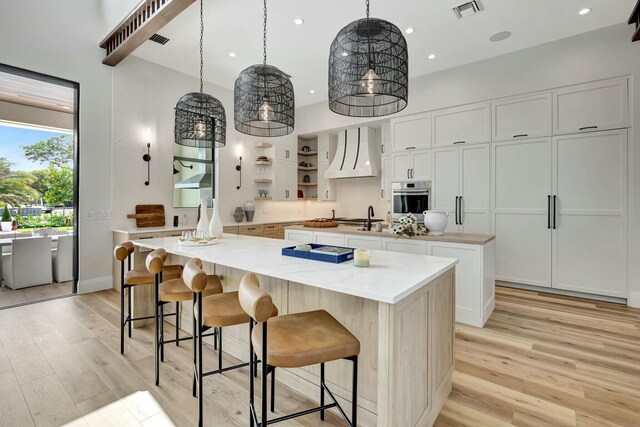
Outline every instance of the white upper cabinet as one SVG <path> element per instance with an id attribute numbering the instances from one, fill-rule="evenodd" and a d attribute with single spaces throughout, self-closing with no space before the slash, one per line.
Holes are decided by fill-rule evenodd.
<path id="1" fill-rule="evenodd" d="M 391 186 L 393 167 L 393 158 L 386 156 L 382 158 L 381 177 L 381 185 L 380 196 L 382 200 L 390 200 L 391 192 Z"/>
<path id="2" fill-rule="evenodd" d="M 273 185 L 271 193 L 269 195 L 273 200 L 288 201 L 293 201 L 297 200 L 297 174 L 298 176 L 297 165 L 295 162 L 287 161 L 280 161 L 273 164 L 274 175 L 273 176 Z"/>
<path id="3" fill-rule="evenodd" d="M 396 152 L 400 151 L 425 148 L 431 148 L 431 113 L 423 113 L 396 118 L 391 120 L 391 137 L 392 151 Z"/>
<path id="4" fill-rule="evenodd" d="M 318 164 L 324 164 L 328 165 L 333 159 L 336 150 L 337 142 L 337 138 L 335 135 L 325 134 L 318 136 Z"/>
<path id="5" fill-rule="evenodd" d="M 554 118 L 553 122 L 554 128 L 554 134 L 567 134 L 629 127 L 628 82 L 627 78 L 619 78 L 573 86 L 553 91 Z"/>
<path id="6" fill-rule="evenodd" d="M 381 154 L 382 156 L 390 154 L 392 150 L 391 147 L 391 128 L 390 123 L 386 123 L 381 126 L 381 133 L 380 131 L 381 138 L 381 142 L 380 146 L 381 150 Z"/>
<path id="7" fill-rule="evenodd" d="M 274 149 L 274 162 L 292 162 L 297 164 L 298 154 L 297 156 L 298 146 L 298 140 L 297 135 L 292 134 L 284 137 L 273 138 L 273 141 L 268 141 L 273 143 Z"/>
<path id="8" fill-rule="evenodd" d="M 541 93 L 529 96 L 509 98 L 492 103 L 493 117 L 493 141 L 505 141 L 517 139 L 532 138 L 551 136 L 552 132 L 552 93 Z"/>
<path id="9" fill-rule="evenodd" d="M 392 177 L 393 177 L 392 181 L 406 181 L 410 180 L 410 172 L 412 164 L 411 154 L 409 152 L 405 153 L 399 154 L 394 154 L 392 158 L 392 165 L 393 169 Z"/>
<path id="10" fill-rule="evenodd" d="M 393 177 L 392 181 L 408 181 L 431 180 L 431 150 L 419 150 L 417 151 L 411 150 L 404 153 L 397 153 L 392 156 Z"/>
<path id="11" fill-rule="evenodd" d="M 433 143 L 434 147 L 441 147 L 456 144 L 466 144 L 490 142 L 491 138 L 491 109 L 489 103 L 478 103 L 469 105 L 437 111 L 433 113 Z"/>

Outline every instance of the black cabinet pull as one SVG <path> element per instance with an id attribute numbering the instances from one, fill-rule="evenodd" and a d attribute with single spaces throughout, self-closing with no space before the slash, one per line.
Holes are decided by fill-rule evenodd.
<path id="1" fill-rule="evenodd" d="M 381 153 L 384 154 L 385 146 L 383 143 L 381 146 Z"/>
<path id="2" fill-rule="evenodd" d="M 405 150 L 412 150 L 416 148 L 417 147 L 414 146 L 410 147 L 406 147 Z"/>
<path id="3" fill-rule="evenodd" d="M 329 198 L 328 191 L 327 189 L 326 191 L 326 198 L 328 199 Z"/>
<path id="4" fill-rule="evenodd" d="M 547 213 L 548 229 L 551 229 L 551 195 L 548 195 L 548 202 Z"/>
<path id="5" fill-rule="evenodd" d="M 592 129 L 598 129 L 598 126 L 586 126 L 588 127 L 583 127 L 579 128 L 580 131 Z"/>
<path id="6" fill-rule="evenodd" d="M 458 210 L 457 208 L 458 214 L 458 219 L 459 225 L 463 225 L 462 214 L 462 196 L 458 196 Z"/>
<path id="7" fill-rule="evenodd" d="M 328 156 L 328 152 L 326 152 L 326 158 L 328 161 L 329 157 Z"/>
<path id="8" fill-rule="evenodd" d="M 384 189 L 381 189 L 381 193 L 379 194 L 381 194 L 381 198 L 384 198 Z"/>
<path id="9" fill-rule="evenodd" d="M 463 144 L 467 141 L 457 141 L 453 142 L 454 146 L 456 144 Z"/>
<path id="10" fill-rule="evenodd" d="M 557 229 L 557 223 L 556 225 L 557 215 L 557 195 L 554 195 L 553 198 L 553 228 L 554 230 Z"/>
<path id="11" fill-rule="evenodd" d="M 407 177 L 409 180 L 410 176 L 410 169 L 407 169 Z"/>
<path id="12" fill-rule="evenodd" d="M 527 137 L 529 135 L 527 134 L 517 134 L 519 135 L 514 135 L 513 138 Z"/>
<path id="13" fill-rule="evenodd" d="M 414 178 L 414 170 L 415 169 L 411 168 L 411 178 Z"/>
<path id="14" fill-rule="evenodd" d="M 459 225 L 458 216 L 458 200 L 459 196 L 456 196 L 455 201 L 455 211 L 454 213 L 455 217 L 455 221 L 456 225 Z"/>

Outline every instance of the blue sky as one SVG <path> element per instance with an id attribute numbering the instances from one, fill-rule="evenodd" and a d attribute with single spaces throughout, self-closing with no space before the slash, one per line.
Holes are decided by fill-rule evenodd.
<path id="1" fill-rule="evenodd" d="M 28 145 L 63 134 L 63 132 L 57 131 L 49 131 L 18 127 L 6 126 L 0 124 L 0 157 L 5 157 L 14 164 L 11 169 L 14 171 L 29 171 L 43 169 L 47 167 L 45 164 L 33 163 L 25 159 L 22 146 Z"/>

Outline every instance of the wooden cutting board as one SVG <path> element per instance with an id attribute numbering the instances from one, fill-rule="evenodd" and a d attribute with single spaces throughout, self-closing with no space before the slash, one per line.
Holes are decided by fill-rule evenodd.
<path id="1" fill-rule="evenodd" d="M 165 214 L 164 205 L 136 205 L 136 214 L 127 214 L 127 218 L 136 219 L 136 226 L 140 228 L 151 227 L 165 227 Z"/>

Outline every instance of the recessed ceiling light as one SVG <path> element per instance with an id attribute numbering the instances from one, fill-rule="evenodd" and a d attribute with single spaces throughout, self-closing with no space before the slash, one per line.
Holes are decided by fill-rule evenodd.
<path id="1" fill-rule="evenodd" d="M 410 34 L 414 33 L 415 29 L 413 27 L 409 27 L 404 31 L 408 34 Z"/>
<path id="2" fill-rule="evenodd" d="M 497 42 L 505 40 L 509 38 L 512 34 L 511 32 L 507 31 L 504 31 L 496 33 L 489 38 L 489 40 L 493 42 Z"/>
<path id="3" fill-rule="evenodd" d="M 230 57 L 236 57 L 236 53 L 234 52 L 229 52 L 228 55 Z"/>
<path id="4" fill-rule="evenodd" d="M 312 89 L 310 90 L 309 91 L 310 94 L 314 94 L 315 92 L 316 91 Z"/>
<path id="5" fill-rule="evenodd" d="M 428 54 L 428 59 L 429 59 L 431 60 L 436 58 L 436 55 L 434 54 L 430 54 L 429 56 Z"/>
<path id="6" fill-rule="evenodd" d="M 344 57 L 347 57 L 349 54 L 346 52 L 342 52 L 342 54 L 340 54 Z"/>
<path id="7" fill-rule="evenodd" d="M 589 8 L 584 8 L 579 11 L 579 15 L 585 15 L 591 12 L 591 9 Z"/>
<path id="8" fill-rule="evenodd" d="M 304 24 L 305 20 L 301 18 L 297 18 L 293 20 L 296 25 L 300 25 Z"/>

